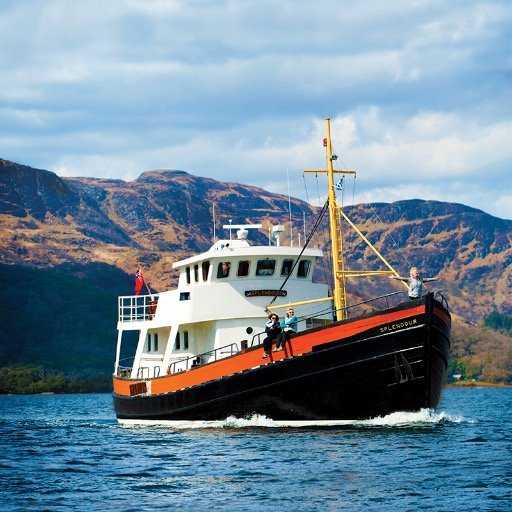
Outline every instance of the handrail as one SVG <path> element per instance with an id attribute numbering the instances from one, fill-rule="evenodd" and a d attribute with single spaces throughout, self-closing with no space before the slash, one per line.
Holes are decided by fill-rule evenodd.
<path id="1" fill-rule="evenodd" d="M 440 302 L 443 307 L 448 310 L 449 309 L 448 304 L 448 302 L 441 290 L 437 290 L 435 293 L 434 298 L 437 302 Z"/>
<path id="2" fill-rule="evenodd" d="M 230 356 L 240 351 L 240 349 L 235 341 L 227 345 L 199 354 L 180 359 L 170 364 L 168 368 L 170 374 L 176 373 L 176 366 L 181 365 L 184 361 L 186 366 L 178 371 L 185 371 L 189 369 L 189 361 L 191 361 L 190 368 L 193 368 L 201 365 L 206 356 L 214 357 L 213 362 L 218 360 L 217 354 L 222 352 L 221 351 L 229 348 Z"/>
<path id="3" fill-rule="evenodd" d="M 262 332 L 254 334 L 251 340 L 251 344 L 250 345 L 251 347 L 256 346 L 258 346 L 262 344 L 261 337 L 261 335 L 265 335 L 266 334 L 265 331 L 262 331 Z M 258 342 L 255 346 L 254 342 L 256 338 L 258 338 Z"/>
<path id="4" fill-rule="evenodd" d="M 118 322 L 131 322 L 152 320 L 155 316 L 158 304 L 159 296 L 157 293 L 152 295 L 118 296 Z"/>

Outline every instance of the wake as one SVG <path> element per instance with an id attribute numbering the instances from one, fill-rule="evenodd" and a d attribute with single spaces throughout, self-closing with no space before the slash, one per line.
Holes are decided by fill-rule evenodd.
<path id="1" fill-rule="evenodd" d="M 241 418 L 230 416 L 224 420 L 212 421 L 185 421 L 180 420 L 166 421 L 123 420 L 122 425 L 158 425 L 167 426 L 177 429 L 238 429 L 261 428 L 321 428 L 344 427 L 407 427 L 430 426 L 453 423 L 458 424 L 467 421 L 460 416 L 454 416 L 444 412 L 437 412 L 432 409 L 422 409 L 416 412 L 396 412 L 385 416 L 362 420 L 291 420 L 277 421 L 262 415 L 255 414 L 249 417 Z"/>

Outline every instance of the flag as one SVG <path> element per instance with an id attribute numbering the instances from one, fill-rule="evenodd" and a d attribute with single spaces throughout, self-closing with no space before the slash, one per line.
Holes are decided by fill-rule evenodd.
<path id="1" fill-rule="evenodd" d="M 139 295 L 143 286 L 144 282 L 144 278 L 140 269 L 141 268 L 139 268 L 136 273 L 135 280 L 135 295 Z"/>
<path id="2" fill-rule="evenodd" d="M 344 176 L 339 179 L 340 180 L 336 183 L 335 188 L 338 190 L 343 190 L 343 186 Z"/>

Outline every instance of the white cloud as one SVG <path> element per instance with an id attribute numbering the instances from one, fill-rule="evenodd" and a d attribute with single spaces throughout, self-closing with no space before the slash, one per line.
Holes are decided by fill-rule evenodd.
<path id="1" fill-rule="evenodd" d="M 0 157 L 62 173 L 130 179 L 151 168 L 177 168 L 221 180 L 238 181 L 287 191 L 286 175 L 294 176 L 305 167 L 325 166 L 322 143 L 325 115 L 331 115 L 334 147 L 340 158 L 337 164 L 359 168 L 361 188 L 379 197 L 406 198 L 419 188 L 424 197 L 463 202 L 495 214 L 509 213 L 507 195 L 510 191 L 512 95 L 509 46 L 512 17 L 508 0 L 445 2 L 439 0 L 350 2 L 341 9 L 335 0 L 306 1 L 170 0 L 133 0 L 118 2 L 48 0 L 44 2 L 21 0 L 0 3 L 0 74 Z M 460 183 L 474 183 L 476 191 L 461 193 Z M 301 176 L 291 188 L 304 198 Z"/>

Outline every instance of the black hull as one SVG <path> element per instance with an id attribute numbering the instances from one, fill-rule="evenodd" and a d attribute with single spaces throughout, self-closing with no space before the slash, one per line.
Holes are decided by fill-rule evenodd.
<path id="1" fill-rule="evenodd" d="M 398 411 L 414 411 L 438 406 L 448 359 L 450 327 L 448 322 L 433 314 L 434 298 L 430 295 L 425 298 L 425 311 L 412 326 L 389 332 L 373 329 L 347 339 L 330 341 L 314 348 L 312 352 L 179 391 L 160 395 L 127 397 L 114 394 L 114 406 L 118 419 L 143 420 L 222 420 L 230 416 L 243 417 L 258 413 L 274 420 L 334 420 L 357 419 L 381 416 Z M 448 311 L 436 302 L 436 307 L 449 319 Z"/>

